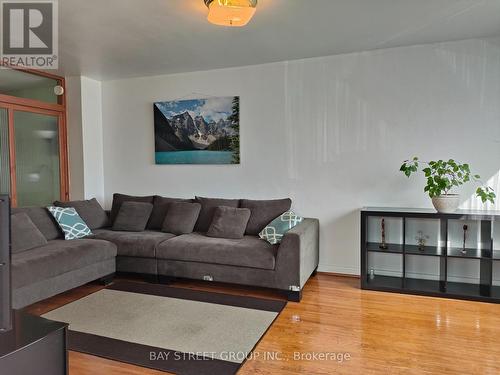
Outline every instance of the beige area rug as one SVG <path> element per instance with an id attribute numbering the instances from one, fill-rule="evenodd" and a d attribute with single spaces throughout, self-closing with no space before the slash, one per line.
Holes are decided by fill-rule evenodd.
<path id="1" fill-rule="evenodd" d="M 153 284 L 126 282 L 120 282 L 111 286 L 45 314 L 44 318 L 70 323 L 69 345 L 70 349 L 157 369 L 182 374 L 234 374 L 248 357 L 255 346 L 285 306 L 287 302 L 196 291 Z"/>

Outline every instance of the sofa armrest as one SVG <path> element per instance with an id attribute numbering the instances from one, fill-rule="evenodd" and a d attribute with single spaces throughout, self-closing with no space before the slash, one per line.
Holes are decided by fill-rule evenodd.
<path id="1" fill-rule="evenodd" d="M 319 219 L 305 218 L 302 222 L 285 234 L 278 249 L 276 261 L 276 269 L 280 275 L 290 283 L 286 286 L 299 286 L 300 290 L 318 266 L 319 260 Z"/>

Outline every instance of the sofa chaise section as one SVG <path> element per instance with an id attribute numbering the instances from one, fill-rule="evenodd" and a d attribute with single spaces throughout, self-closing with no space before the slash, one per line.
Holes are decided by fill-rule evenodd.
<path id="1" fill-rule="evenodd" d="M 279 246 L 271 245 L 255 236 L 246 236 L 240 240 L 216 239 L 210 238 L 198 233 L 180 236 L 163 242 L 157 248 L 158 267 L 158 275 L 167 277 L 197 279 L 278 289 L 286 292 L 291 300 L 300 300 L 302 289 L 308 279 L 316 270 L 319 260 L 319 221 L 315 219 L 306 219 L 287 233 Z"/>
<path id="2" fill-rule="evenodd" d="M 21 308 L 35 302 L 52 296 L 89 282 L 114 273 L 115 269 L 115 259 L 117 252 L 116 246 L 108 241 L 85 239 L 67 241 L 58 239 L 49 241 L 45 245 L 18 253 L 12 254 L 12 272 L 13 308 Z"/>

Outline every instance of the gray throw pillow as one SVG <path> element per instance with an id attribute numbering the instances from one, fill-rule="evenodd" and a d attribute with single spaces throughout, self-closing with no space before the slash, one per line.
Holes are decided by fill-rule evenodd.
<path id="1" fill-rule="evenodd" d="M 240 207 L 250 209 L 251 215 L 245 233 L 248 235 L 257 235 L 273 220 L 290 209 L 292 201 L 288 198 L 284 199 L 268 200 L 250 200 L 242 199 L 240 202 Z"/>
<path id="2" fill-rule="evenodd" d="M 180 235 L 192 233 L 201 210 L 201 204 L 197 203 L 186 203 L 180 202 L 178 203 L 171 203 L 169 207 L 161 229 L 164 232 Z"/>
<path id="3" fill-rule="evenodd" d="M 15 214 L 23 212 L 27 214 L 31 220 L 48 241 L 60 238 L 64 238 L 63 233 L 58 224 L 54 218 L 45 207 L 25 207 L 21 208 L 12 208 L 11 214 Z"/>
<path id="4" fill-rule="evenodd" d="M 176 203 L 178 202 L 189 203 L 193 201 L 191 199 L 171 198 L 159 196 L 154 196 L 153 205 L 153 210 L 149 221 L 146 228 L 153 230 L 161 230 L 163 222 L 165 218 L 171 203 Z"/>
<path id="5" fill-rule="evenodd" d="M 201 210 L 197 222 L 195 226 L 195 231 L 200 232 L 207 232 L 211 224 L 213 217 L 215 209 L 220 206 L 232 207 L 239 208 L 239 199 L 230 199 L 210 198 L 196 197 L 195 200 L 196 202 L 201 204 Z"/>
<path id="6" fill-rule="evenodd" d="M 11 215 L 11 245 L 12 253 L 18 253 L 47 244 L 47 241 L 45 237 L 26 213 L 23 212 Z"/>
<path id="7" fill-rule="evenodd" d="M 65 202 L 57 201 L 53 204 L 58 207 L 68 208 L 71 207 L 75 208 L 78 214 L 83 220 L 91 230 L 98 229 L 109 226 L 109 221 L 108 216 L 105 211 L 95 198 L 89 200 L 73 201 Z"/>
<path id="8" fill-rule="evenodd" d="M 113 224 L 112 230 L 117 231 L 122 231 L 139 232 L 144 231 L 151 214 L 153 207 L 152 203 L 134 202 L 123 202 L 120 207 L 120 209 Z"/>
<path id="9" fill-rule="evenodd" d="M 212 237 L 234 239 L 239 239 L 243 238 L 251 213 L 250 209 L 219 206 L 215 210 L 212 222 L 206 235 Z"/>
<path id="10" fill-rule="evenodd" d="M 132 196 L 123 194 L 115 193 L 113 196 L 112 209 L 111 207 L 110 220 L 111 224 L 113 224 L 117 216 L 121 206 L 125 202 L 137 202 L 148 203 L 152 204 L 154 197 L 152 196 Z"/>

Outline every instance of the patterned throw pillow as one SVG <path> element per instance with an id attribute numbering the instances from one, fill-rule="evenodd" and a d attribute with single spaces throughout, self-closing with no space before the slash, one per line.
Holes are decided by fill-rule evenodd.
<path id="1" fill-rule="evenodd" d="M 277 244 L 281 242 L 283 236 L 291 229 L 303 221 L 303 217 L 296 214 L 292 211 L 287 211 L 275 219 L 270 223 L 259 233 L 259 237 L 267 241 L 271 244 Z"/>
<path id="2" fill-rule="evenodd" d="M 91 230 L 83 220 L 78 214 L 74 207 L 69 207 L 65 208 L 61 207 L 50 206 L 46 207 L 58 223 L 60 227 L 63 231 L 65 236 L 65 240 L 69 240 L 82 238 L 92 234 Z"/>

